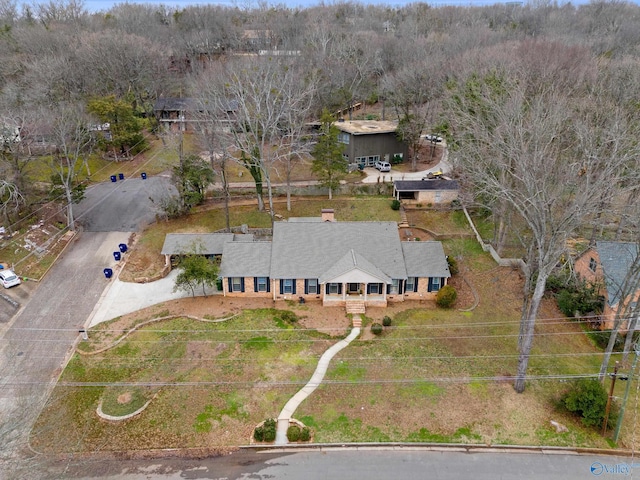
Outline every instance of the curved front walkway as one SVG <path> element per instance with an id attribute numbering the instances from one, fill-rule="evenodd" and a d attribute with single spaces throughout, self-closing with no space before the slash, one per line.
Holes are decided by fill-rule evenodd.
<path id="1" fill-rule="evenodd" d="M 298 407 L 321 383 L 328 368 L 330 362 L 335 355 L 350 344 L 350 342 L 359 336 L 361 329 L 358 327 L 354 327 L 346 338 L 338 342 L 328 349 L 321 357 L 314 373 L 309 382 L 290 399 L 284 407 L 278 418 L 275 445 L 285 445 L 288 443 L 287 434 L 288 427 L 293 414 Z"/>

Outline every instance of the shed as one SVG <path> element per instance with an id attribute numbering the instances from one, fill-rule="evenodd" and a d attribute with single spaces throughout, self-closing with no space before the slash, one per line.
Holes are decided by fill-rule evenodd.
<path id="1" fill-rule="evenodd" d="M 424 180 L 410 180 L 394 181 L 394 198 L 410 204 L 449 204 L 454 200 L 458 199 L 459 187 L 458 182 L 454 180 L 438 179 L 428 179 Z"/>

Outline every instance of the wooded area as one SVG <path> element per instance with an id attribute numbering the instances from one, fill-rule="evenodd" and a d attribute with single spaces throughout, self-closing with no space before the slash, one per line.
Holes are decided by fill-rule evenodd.
<path id="1" fill-rule="evenodd" d="M 410 146 L 415 167 L 416 143 L 422 133 L 433 132 L 446 137 L 455 173 L 464 187 L 467 205 L 490 208 L 498 226 L 493 241 L 498 253 L 515 238 L 525 247 L 528 268 L 521 332 L 521 361 L 516 389 L 522 391 L 538 306 L 544 292 L 546 280 L 566 251 L 566 239 L 578 234 L 591 238 L 638 239 L 640 171 L 640 6 L 615 0 L 578 6 L 541 1 L 480 7 L 431 7 L 423 2 L 395 8 L 349 2 L 299 9 L 265 5 L 253 9 L 213 6 L 177 8 L 123 3 L 106 12 L 91 14 L 76 0 L 25 5 L 19 10 L 14 0 L 0 0 L 0 107 L 2 114 L 1 208 L 7 222 L 37 194 L 23 172 L 37 145 L 55 144 L 50 163 L 68 205 L 69 227 L 73 228 L 72 206 L 77 179 L 72 174 L 95 147 L 116 158 L 144 148 L 140 129 L 160 132 L 152 107 L 158 98 L 195 98 L 200 116 L 197 132 L 203 149 L 211 153 L 211 165 L 225 183 L 225 163 L 230 158 L 244 163 L 255 181 L 259 208 L 265 208 L 261 189 L 266 186 L 269 210 L 273 212 L 269 164 L 284 160 L 288 168 L 313 149 L 302 126 L 308 121 L 318 121 L 322 110 L 341 111 L 359 102 L 381 104 L 384 114 L 399 121 L 399 134 Z M 111 138 L 97 138 L 90 133 L 107 120 L 112 128 Z M 233 120 L 236 129 L 211 128 L 216 122 Z"/>

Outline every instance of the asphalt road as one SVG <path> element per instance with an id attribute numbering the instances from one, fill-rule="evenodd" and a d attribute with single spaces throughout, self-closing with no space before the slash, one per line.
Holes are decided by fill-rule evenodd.
<path id="1" fill-rule="evenodd" d="M 150 198 L 159 199 L 170 190 L 169 178 L 153 177 L 146 180 L 134 179 L 96 185 L 87 191 L 85 200 L 75 208 L 76 219 L 84 226 L 84 230 L 39 284 L 25 284 L 12 288 L 10 296 L 18 299 L 22 308 L 13 319 L 1 318 L 0 336 L 0 479 L 42 479 L 42 473 L 34 469 L 39 457 L 29 446 L 28 435 L 79 335 L 79 330 L 87 321 L 108 282 L 102 273 L 103 268 L 114 265 L 113 252 L 117 250 L 119 243 L 126 243 L 131 232 L 138 231 L 155 219 L 157 210 Z M 60 425 L 60 435 L 64 434 L 64 425 Z"/>
<path id="2" fill-rule="evenodd" d="M 550 453 L 512 453 L 490 452 L 428 451 L 419 448 L 389 449 L 372 447 L 362 450 L 346 448 L 315 450 L 287 453 L 265 453 L 242 451 L 220 457 L 195 460 L 174 459 L 170 458 L 144 461 L 127 460 L 104 462 L 89 459 L 65 460 L 64 465 L 49 465 L 49 475 L 42 479 L 54 479 L 64 467 L 64 478 L 88 480 L 92 479 L 113 480 L 175 480 L 182 479 L 201 480 L 205 479 L 228 480 L 252 479 L 361 480 L 401 480 L 408 479 L 461 480 L 465 479 L 482 480 L 521 479 L 537 480 L 558 479 L 564 480 L 631 478 L 634 470 L 640 471 L 640 464 L 634 464 L 632 459 L 597 455 L 585 455 Z"/>
<path id="3" fill-rule="evenodd" d="M 85 199 L 78 205 L 74 206 L 75 218 L 82 224 L 85 231 L 92 232 L 139 232 L 148 224 L 155 220 L 156 214 L 160 211 L 159 202 L 163 197 L 176 192 L 168 177 L 157 176 L 159 177 L 149 177 L 145 180 L 138 178 L 125 179 L 114 183 L 110 182 L 93 185 L 85 193 Z"/>
<path id="4" fill-rule="evenodd" d="M 0 341 L 0 460 L 0 478 L 31 478 L 26 476 L 2 476 L 2 471 L 8 469 L 15 473 L 28 449 L 28 433 L 57 378 L 74 343 L 79 335 L 79 331 L 93 310 L 107 282 L 102 273 L 103 267 L 114 265 L 112 253 L 119 243 L 127 239 L 128 233 L 96 233 L 84 232 L 67 251 L 38 286 L 23 309 L 6 331 Z"/>

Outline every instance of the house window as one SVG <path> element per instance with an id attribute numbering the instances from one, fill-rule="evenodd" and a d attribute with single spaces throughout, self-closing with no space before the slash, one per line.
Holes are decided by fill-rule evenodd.
<path id="1" fill-rule="evenodd" d="M 376 283 L 370 283 L 372 284 L 368 284 L 368 293 L 371 294 L 377 294 L 381 293 L 380 290 L 380 284 Z"/>
<path id="2" fill-rule="evenodd" d="M 392 279 L 392 283 L 389 285 L 388 292 L 390 294 L 398 294 L 400 291 L 400 280 L 398 279 Z"/>
<path id="3" fill-rule="evenodd" d="M 231 277 L 229 280 L 229 287 L 230 292 L 244 292 L 244 278 L 242 277 Z"/>
<path id="4" fill-rule="evenodd" d="M 330 283 L 329 285 L 329 289 L 328 293 L 331 294 L 336 294 L 340 293 L 340 285 L 337 283 Z"/>
<path id="5" fill-rule="evenodd" d="M 596 272 L 597 264 L 596 260 L 594 258 L 590 258 L 589 265 L 589 269 L 593 272 L 595 273 Z"/>
<path id="6" fill-rule="evenodd" d="M 256 283 L 257 288 L 256 289 L 257 292 L 267 292 L 268 281 L 267 277 L 258 277 Z"/>
<path id="7" fill-rule="evenodd" d="M 340 132 L 338 135 L 338 141 L 341 143 L 345 144 L 349 144 L 350 142 L 350 136 L 349 134 L 344 132 Z"/>
<path id="8" fill-rule="evenodd" d="M 406 280 L 405 285 L 405 290 L 404 288 L 405 293 L 409 292 L 413 292 L 417 291 L 417 278 L 415 277 L 410 277 Z"/>
<path id="9" fill-rule="evenodd" d="M 279 287 L 280 294 L 296 294 L 296 290 L 295 279 L 281 279 L 280 282 L 280 289 Z"/>
<path id="10" fill-rule="evenodd" d="M 430 277 L 429 280 L 427 292 L 435 292 L 439 291 L 440 288 L 442 283 L 440 278 L 438 277 Z"/>
<path id="11" fill-rule="evenodd" d="M 319 289 L 318 280 L 316 279 L 306 279 L 305 282 L 306 286 L 305 287 L 305 294 L 319 294 Z"/>

